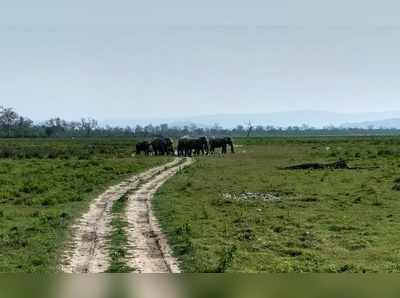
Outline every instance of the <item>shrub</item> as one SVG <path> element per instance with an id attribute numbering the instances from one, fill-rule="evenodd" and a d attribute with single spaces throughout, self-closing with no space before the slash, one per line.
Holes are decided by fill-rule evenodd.
<path id="1" fill-rule="evenodd" d="M 223 273 L 232 265 L 234 258 L 235 252 L 237 251 L 237 247 L 234 245 L 226 247 L 225 247 L 221 254 L 221 256 L 217 267 L 215 272 L 218 273 Z"/>
<path id="2" fill-rule="evenodd" d="M 400 182 L 399 184 L 395 184 L 392 188 L 392 190 L 396 191 L 400 191 Z"/>

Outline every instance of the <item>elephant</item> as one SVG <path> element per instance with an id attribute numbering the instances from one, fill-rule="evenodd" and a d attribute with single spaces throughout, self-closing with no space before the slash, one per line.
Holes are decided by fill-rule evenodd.
<path id="1" fill-rule="evenodd" d="M 153 140 L 152 140 L 151 144 L 155 155 L 169 155 L 169 154 L 173 155 L 174 153 L 173 143 L 172 139 L 168 138 L 157 138 Z"/>
<path id="2" fill-rule="evenodd" d="M 136 154 L 139 155 L 141 154 L 142 151 L 147 157 L 150 154 L 151 150 L 151 145 L 148 141 L 144 141 L 136 144 Z"/>
<path id="3" fill-rule="evenodd" d="M 175 153 L 174 148 L 174 144 L 172 139 L 170 138 L 164 138 L 166 144 L 167 154 L 168 156 L 169 154 L 174 155 Z"/>
<path id="4" fill-rule="evenodd" d="M 198 155 L 203 154 L 208 154 L 209 150 L 208 142 L 208 138 L 206 137 L 194 138 L 187 137 L 183 137 L 179 139 L 178 144 L 177 150 L 179 156 L 191 156 L 193 153 Z"/>
<path id="5" fill-rule="evenodd" d="M 191 155 L 191 150 L 192 152 L 191 145 L 192 139 L 188 137 L 183 137 L 178 140 L 177 149 L 178 156 L 186 156 Z M 190 155 L 189 153 L 190 150 Z"/>
<path id="6" fill-rule="evenodd" d="M 227 153 L 227 146 L 229 145 L 231 148 L 231 153 L 234 153 L 234 147 L 232 139 L 229 137 L 225 137 L 221 138 L 213 138 L 209 140 L 210 148 L 210 152 L 213 153 L 214 153 L 216 148 L 221 148 L 221 153 L 223 154 Z"/>
<path id="7" fill-rule="evenodd" d="M 204 136 L 199 138 L 196 141 L 196 145 L 197 145 L 195 150 L 197 155 L 201 153 L 202 155 L 210 153 L 209 152 L 209 142 L 207 137 Z"/>

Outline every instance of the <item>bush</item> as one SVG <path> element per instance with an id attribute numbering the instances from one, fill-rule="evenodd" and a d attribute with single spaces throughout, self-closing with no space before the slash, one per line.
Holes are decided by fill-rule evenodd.
<path id="1" fill-rule="evenodd" d="M 234 259 L 234 255 L 237 250 L 237 247 L 234 245 L 226 247 L 225 247 L 222 253 L 220 258 L 219 263 L 216 269 L 216 273 L 222 273 L 226 272 L 228 268 L 232 265 Z"/>
<path id="2" fill-rule="evenodd" d="M 396 191 L 400 191 L 400 184 L 395 184 L 392 188 L 392 190 Z"/>

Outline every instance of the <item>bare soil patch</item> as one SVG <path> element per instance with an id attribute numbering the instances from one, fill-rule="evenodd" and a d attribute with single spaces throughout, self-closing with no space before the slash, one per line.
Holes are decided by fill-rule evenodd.
<path id="1" fill-rule="evenodd" d="M 179 164 L 183 161 L 176 158 L 173 162 L 151 169 L 139 175 L 135 175 L 119 184 L 111 187 L 102 194 L 97 197 L 90 206 L 88 211 L 73 225 L 71 241 L 67 245 L 62 257 L 61 266 L 61 271 L 68 273 L 99 273 L 104 272 L 108 269 L 110 262 L 107 239 L 111 231 L 112 206 L 117 199 L 129 192 L 133 192 L 133 196 L 137 193 L 136 189 L 145 181 L 147 186 L 158 186 L 164 178 L 169 179 L 179 168 Z M 152 192 L 151 188 L 146 188 L 146 190 Z"/>
<path id="2" fill-rule="evenodd" d="M 126 221 L 129 223 L 127 228 L 129 257 L 127 261 L 128 266 L 135 268 L 138 273 L 180 273 L 178 261 L 173 257 L 165 236 L 161 231 L 158 221 L 154 215 L 152 209 L 152 198 L 157 191 L 167 180 L 173 176 L 184 167 L 192 163 L 192 159 L 187 159 L 181 163 L 177 160 L 175 165 L 161 172 L 151 179 L 146 181 L 138 187 L 136 191 L 130 194 L 126 211 Z"/>

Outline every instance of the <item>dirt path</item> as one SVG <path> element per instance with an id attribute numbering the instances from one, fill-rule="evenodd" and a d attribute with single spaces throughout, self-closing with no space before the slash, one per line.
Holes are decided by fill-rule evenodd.
<path id="1" fill-rule="evenodd" d="M 137 190 L 129 195 L 128 205 L 126 211 L 126 220 L 128 223 L 127 233 L 128 237 L 128 266 L 135 268 L 138 273 L 179 273 L 180 271 L 177 260 L 173 257 L 165 237 L 162 233 L 158 222 L 152 211 L 151 201 L 153 196 L 157 191 L 169 178 L 173 176 L 182 168 L 191 164 L 192 160 L 188 159 L 179 165 L 169 168 L 153 178 L 140 185 Z"/>
<path id="2" fill-rule="evenodd" d="M 61 267 L 61 271 L 68 273 L 100 273 L 106 271 L 109 266 L 109 255 L 107 247 L 107 238 L 111 231 L 111 221 L 112 217 L 111 210 L 114 202 L 130 191 L 134 195 L 138 192 L 133 190 L 137 188 L 141 189 L 140 185 L 150 183 L 155 186 L 160 186 L 160 177 L 167 179 L 177 172 L 184 160 L 178 158 L 171 162 L 149 170 L 139 175 L 134 176 L 119 184 L 111 187 L 93 201 L 88 210 L 76 223 L 73 227 L 71 241 L 67 245 L 62 258 Z M 187 165 L 189 161 L 183 163 Z"/>

